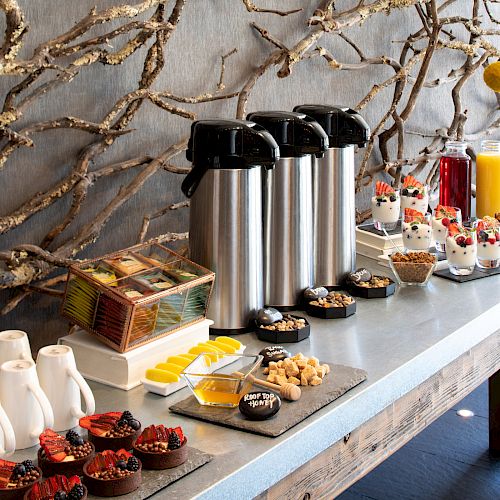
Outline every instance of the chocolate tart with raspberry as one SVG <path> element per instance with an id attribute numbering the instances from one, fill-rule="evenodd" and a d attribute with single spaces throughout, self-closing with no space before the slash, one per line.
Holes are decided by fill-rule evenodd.
<path id="1" fill-rule="evenodd" d="M 42 479 L 42 471 L 29 460 L 19 463 L 4 460 L 0 460 L 0 500 L 17 500 L 23 497 L 26 492 L 31 489 L 34 484 Z"/>
<path id="2" fill-rule="evenodd" d="M 187 439 L 183 434 L 181 427 L 173 428 L 167 428 L 163 425 L 151 425 L 144 430 L 135 443 L 133 449 L 133 454 L 141 460 L 144 469 L 162 470 L 176 467 L 184 463 L 187 459 L 188 452 L 187 447 Z"/>
<path id="3" fill-rule="evenodd" d="M 38 460 L 38 465 L 41 469 L 45 477 L 61 474 L 70 477 L 75 475 L 80 476 L 83 474 L 83 466 L 87 460 L 93 456 L 95 452 L 95 448 L 93 444 L 85 440 L 76 432 L 71 430 L 66 433 L 66 438 L 60 435 L 50 429 L 46 429 L 39 437 L 40 443 L 40 447 L 37 454 Z"/>
<path id="4" fill-rule="evenodd" d="M 123 449 L 128 450 L 132 449 L 133 444 L 140 434 L 141 428 L 141 423 L 136 419 L 132 415 L 128 410 L 124 412 L 111 412 L 84 417 L 80 419 L 79 425 L 88 430 L 88 439 L 94 445 L 97 452 L 108 450 L 117 451 Z"/>
<path id="5" fill-rule="evenodd" d="M 55 475 L 34 485 L 24 496 L 24 500 L 86 500 L 88 496 L 87 489 L 81 482 L 80 478 L 76 475 L 69 478 L 63 475 Z"/>
<path id="6" fill-rule="evenodd" d="M 97 454 L 84 465 L 83 474 L 83 482 L 87 486 L 89 493 L 97 496 L 110 497 L 127 494 L 137 489 L 140 485 L 142 481 L 142 465 L 140 461 L 130 453 L 123 449 L 116 452 L 111 450 L 106 450 Z"/>

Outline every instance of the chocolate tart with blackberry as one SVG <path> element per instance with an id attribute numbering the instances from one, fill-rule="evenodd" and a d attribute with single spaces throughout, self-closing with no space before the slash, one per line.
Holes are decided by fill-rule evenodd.
<path id="1" fill-rule="evenodd" d="M 85 462 L 94 455 L 95 449 L 94 445 L 88 441 L 86 441 L 76 432 L 72 430 L 68 431 L 65 437 L 56 433 L 50 429 L 46 429 L 39 437 L 40 443 L 40 447 L 38 451 L 38 465 L 41 469 L 45 477 L 47 477 L 59 474 L 69 477 L 76 475 L 82 475 Z"/>
<path id="2" fill-rule="evenodd" d="M 117 451 L 123 449 L 128 450 L 132 449 L 133 444 L 140 434 L 141 428 L 141 423 L 128 411 L 122 412 L 110 412 L 102 414 L 97 414 L 81 418 L 79 422 L 79 426 L 88 430 L 88 439 L 94 445 L 97 452 L 107 450 Z"/>
<path id="3" fill-rule="evenodd" d="M 4 460 L 0 460 L 0 500 L 16 500 L 22 498 L 27 491 L 37 482 L 41 480 L 42 472 L 39 468 L 35 467 L 31 460 L 25 460 L 24 462 L 18 463 Z"/>
<path id="4" fill-rule="evenodd" d="M 83 483 L 87 486 L 89 493 L 97 496 L 110 497 L 122 495 L 135 491 L 140 485 L 142 480 L 142 465 L 139 459 L 123 449 L 116 451 L 108 450 L 98 453 L 84 465 Z"/>
<path id="5" fill-rule="evenodd" d="M 86 500 L 88 495 L 87 493 L 87 489 L 81 482 L 80 478 L 76 475 L 69 478 L 63 475 L 55 475 L 45 480 L 35 484 L 24 496 L 24 500 Z"/>
<path id="6" fill-rule="evenodd" d="M 181 427 L 172 428 L 168 428 L 163 425 L 151 425 L 144 430 L 135 443 L 133 449 L 133 454 L 141 460 L 144 469 L 162 470 L 176 467 L 184 463 L 187 459 L 188 452 L 187 447 L 187 439 L 183 434 Z"/>

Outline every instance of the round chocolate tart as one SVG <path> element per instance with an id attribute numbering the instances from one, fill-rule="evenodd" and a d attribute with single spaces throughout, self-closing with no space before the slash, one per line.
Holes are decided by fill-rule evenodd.
<path id="1" fill-rule="evenodd" d="M 186 462 L 188 454 L 187 443 L 187 439 L 185 436 L 180 448 L 171 450 L 159 451 L 147 451 L 138 448 L 135 444 L 133 448 L 133 453 L 141 462 L 144 469 L 160 470 L 174 468 Z"/>
<path id="2" fill-rule="evenodd" d="M 41 481 L 42 477 L 42 471 L 38 466 L 33 468 L 39 473 L 39 477 L 33 481 L 25 485 L 14 488 L 0 488 L 0 500 L 18 500 L 25 497 L 25 496 L 37 482 Z"/>
<path id="3" fill-rule="evenodd" d="M 139 459 L 139 466 L 138 470 L 127 476 L 119 478 L 108 479 L 96 478 L 87 473 L 87 468 L 90 462 L 90 461 L 83 466 L 83 482 L 90 494 L 103 497 L 113 497 L 127 494 L 136 490 L 140 485 L 142 481 L 142 465 Z"/>
<path id="4" fill-rule="evenodd" d="M 95 453 L 95 447 L 90 441 L 91 452 L 85 456 L 77 459 L 58 462 L 52 461 L 46 458 L 42 448 L 39 448 L 37 455 L 38 461 L 38 465 L 43 473 L 44 477 L 49 477 L 57 474 L 64 475 L 68 478 L 75 475 L 80 476 L 83 474 L 83 466 Z"/>
<path id="5" fill-rule="evenodd" d="M 84 490 L 84 494 L 81 500 L 87 500 L 88 496 L 88 491 L 85 485 L 82 484 Z M 30 495 L 30 491 L 32 490 L 30 490 L 26 492 L 23 498 L 25 500 L 31 500 Z M 20 497 L 16 497 L 17 499 L 18 500 L 20 499 Z"/>
<path id="6" fill-rule="evenodd" d="M 103 436 L 99 436 L 92 434 L 89 430 L 88 435 L 88 439 L 94 446 L 96 452 L 107 450 L 117 451 L 121 449 L 130 450 L 132 449 L 134 443 L 141 433 L 141 428 L 137 429 L 139 430 L 134 431 L 130 434 L 123 436 L 117 437 Z"/>

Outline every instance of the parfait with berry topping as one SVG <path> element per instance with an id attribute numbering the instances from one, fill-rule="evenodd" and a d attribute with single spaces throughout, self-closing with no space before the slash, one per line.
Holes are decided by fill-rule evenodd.
<path id="1" fill-rule="evenodd" d="M 411 251 L 418 251 L 427 250 L 430 248 L 432 239 L 431 220 L 430 214 L 425 214 L 411 208 L 405 208 L 402 225 L 402 230 L 403 244 L 406 250 Z"/>
<path id="2" fill-rule="evenodd" d="M 477 255 L 477 243 L 476 230 L 467 228 L 457 223 L 451 223 L 448 227 L 448 234 L 446 240 L 446 255 L 450 272 L 455 275 L 460 276 L 470 275 L 474 271 Z"/>
<path id="3" fill-rule="evenodd" d="M 372 216 L 375 228 L 379 230 L 394 230 L 399 219 L 400 207 L 401 202 L 399 193 L 400 192 L 385 182 L 377 181 L 375 185 L 375 196 L 373 196 L 371 200 Z"/>
<path id="4" fill-rule="evenodd" d="M 187 439 L 184 435 L 181 427 L 172 428 L 168 428 L 161 424 L 159 425 L 153 425 L 146 427 L 135 443 L 133 452 L 141 461 L 145 469 L 152 469 L 159 470 L 171 468 L 179 466 L 187 460 Z"/>
<path id="5" fill-rule="evenodd" d="M 423 184 L 416 179 L 412 175 L 407 175 L 404 180 L 401 192 L 401 208 L 403 212 L 406 208 L 410 208 L 416 210 L 425 214 L 427 211 L 429 203 L 429 186 Z"/>
<path id="6" fill-rule="evenodd" d="M 493 217 L 486 216 L 475 222 L 475 226 L 477 233 L 477 264 L 479 267 L 487 269 L 496 268 L 500 266 L 500 221 Z"/>
<path id="7" fill-rule="evenodd" d="M 461 224 L 462 222 L 461 210 L 457 207 L 452 207 L 441 205 L 437 205 L 432 218 L 432 224 L 433 238 L 435 242 L 436 249 L 440 252 L 445 252 L 445 245 L 448 232 L 448 228 L 450 224 L 455 223 Z"/>

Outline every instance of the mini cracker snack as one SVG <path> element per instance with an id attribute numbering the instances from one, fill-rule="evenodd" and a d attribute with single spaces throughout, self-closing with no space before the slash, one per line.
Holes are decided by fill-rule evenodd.
<path id="1" fill-rule="evenodd" d="M 330 367 L 326 364 L 321 364 L 316 357 L 307 357 L 300 353 L 292 357 L 276 362 L 270 362 L 268 367 L 264 368 L 264 374 L 267 375 L 267 381 L 275 384 L 282 385 L 289 383 L 299 386 L 314 386 L 321 385 L 324 377 L 330 372 Z"/>

